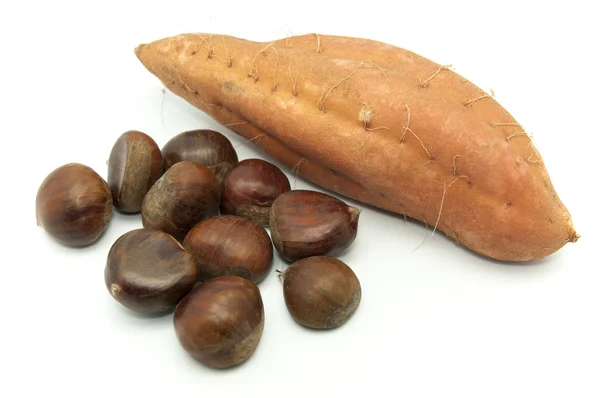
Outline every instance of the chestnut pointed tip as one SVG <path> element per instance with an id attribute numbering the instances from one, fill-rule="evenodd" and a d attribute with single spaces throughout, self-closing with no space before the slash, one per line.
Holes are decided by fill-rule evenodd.
<path id="1" fill-rule="evenodd" d="M 115 296 L 119 295 L 122 290 L 121 286 L 115 283 L 112 283 L 110 287 L 110 291 L 113 296 Z"/>
<path id="2" fill-rule="evenodd" d="M 285 277 L 285 270 L 282 270 L 276 269 L 277 276 L 280 281 L 283 282 Z"/>
<path id="3" fill-rule="evenodd" d="M 353 206 L 349 206 L 350 215 L 352 223 L 353 222 L 358 221 L 359 218 L 362 212 L 362 209 Z"/>

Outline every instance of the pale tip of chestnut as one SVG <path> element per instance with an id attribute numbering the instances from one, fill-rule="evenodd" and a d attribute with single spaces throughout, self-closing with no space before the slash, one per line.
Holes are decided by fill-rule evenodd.
<path id="1" fill-rule="evenodd" d="M 121 287 L 117 284 L 112 283 L 110 287 L 111 294 L 114 296 L 116 296 L 122 291 Z"/>

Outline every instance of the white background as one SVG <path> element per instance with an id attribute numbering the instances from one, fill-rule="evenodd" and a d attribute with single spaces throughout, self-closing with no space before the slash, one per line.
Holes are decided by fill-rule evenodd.
<path id="1" fill-rule="evenodd" d="M 250 1 L 74 2 L 3 1 L 0 6 L 0 136 L 3 151 L 1 296 L 0 397 L 35 395 L 86 396 L 101 392 L 113 396 L 242 396 L 325 396 L 490 397 L 600 397 L 600 264 L 593 250 L 600 246 L 598 226 L 599 46 L 600 32 L 592 1 L 544 2 L 423 1 L 401 2 Z M 542 260 L 526 265 L 506 265 L 477 256 L 437 232 L 433 238 L 423 225 L 367 208 L 362 211 L 356 243 L 340 258 L 354 268 L 363 286 L 363 300 L 355 316 L 341 329 L 319 333 L 300 327 L 288 316 L 275 270 L 283 264 L 277 258 L 269 276 L 261 285 L 267 321 L 258 349 L 247 363 L 229 371 L 216 371 L 193 362 L 179 346 L 172 327 L 172 316 L 146 319 L 120 307 L 105 290 L 103 274 L 107 251 L 118 236 L 141 225 L 139 217 L 115 214 L 109 228 L 96 245 L 83 249 L 68 249 L 53 242 L 35 222 L 35 194 L 44 177 L 57 166 L 73 161 L 88 164 L 106 178 L 106 161 L 114 140 L 125 130 L 138 129 L 151 135 L 161 147 L 175 134 L 193 128 L 213 128 L 226 134 L 236 146 L 243 140 L 169 92 L 163 96 L 161 83 L 145 70 L 132 53 L 136 44 L 188 31 L 236 35 L 247 39 L 268 40 L 312 32 L 368 37 L 407 48 L 440 63 L 447 64 L 486 90 L 493 89 L 498 100 L 532 133 L 559 194 L 571 212 L 581 240 Z M 237 146 L 240 158 L 263 157 L 251 145 Z M 295 188 L 319 189 L 288 173 Z"/>

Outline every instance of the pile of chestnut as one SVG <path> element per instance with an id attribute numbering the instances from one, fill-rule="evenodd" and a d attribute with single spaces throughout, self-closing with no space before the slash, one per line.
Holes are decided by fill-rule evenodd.
<path id="1" fill-rule="evenodd" d="M 275 250 L 289 265 L 282 271 L 276 270 L 283 283 L 284 300 L 291 316 L 300 324 L 310 328 L 328 329 L 340 326 L 354 313 L 361 300 L 361 288 L 358 278 L 349 266 L 334 256 L 355 241 L 360 210 L 328 194 L 316 191 L 291 189 L 289 179 L 276 165 L 261 159 L 240 160 L 230 141 L 221 133 L 207 129 L 187 131 L 176 135 L 161 149 L 151 137 L 139 131 L 127 131 L 116 140 L 109 157 L 107 181 L 87 165 L 71 162 L 54 170 L 42 182 L 36 197 L 36 215 L 38 224 L 57 241 L 69 246 L 80 247 L 92 244 L 100 238 L 111 220 L 114 208 L 123 213 L 141 213 L 143 228 L 132 230 L 119 237 L 109 250 L 105 267 L 105 282 L 108 292 L 117 302 L 133 311 L 149 314 L 174 313 L 174 328 L 180 344 L 195 359 L 208 366 L 225 368 L 244 363 L 255 350 L 262 335 L 265 317 L 262 298 L 258 285 L 270 271 Z"/>

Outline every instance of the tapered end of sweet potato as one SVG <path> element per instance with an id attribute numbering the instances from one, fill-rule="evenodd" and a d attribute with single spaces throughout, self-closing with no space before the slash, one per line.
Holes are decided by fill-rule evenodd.
<path id="1" fill-rule="evenodd" d="M 134 50 L 134 52 L 137 58 L 140 59 L 141 52 L 142 52 L 146 45 L 147 44 L 139 44 Z"/>
<path id="2" fill-rule="evenodd" d="M 134 49 L 134 53 L 138 59 L 151 73 L 156 74 L 153 70 L 152 65 L 152 59 L 149 49 L 150 44 L 140 44 Z"/>
<path id="3" fill-rule="evenodd" d="M 179 53 L 174 47 L 174 43 L 177 43 L 176 37 L 172 38 L 166 38 L 148 43 L 139 44 L 134 50 L 134 53 L 138 59 L 151 73 L 160 78 L 156 72 L 156 68 L 176 61 L 176 57 L 173 59 Z"/>
<path id="4" fill-rule="evenodd" d="M 572 222 L 571 221 L 569 228 L 569 241 L 573 243 L 577 242 L 581 236 L 577 233 L 574 227 Z"/>

